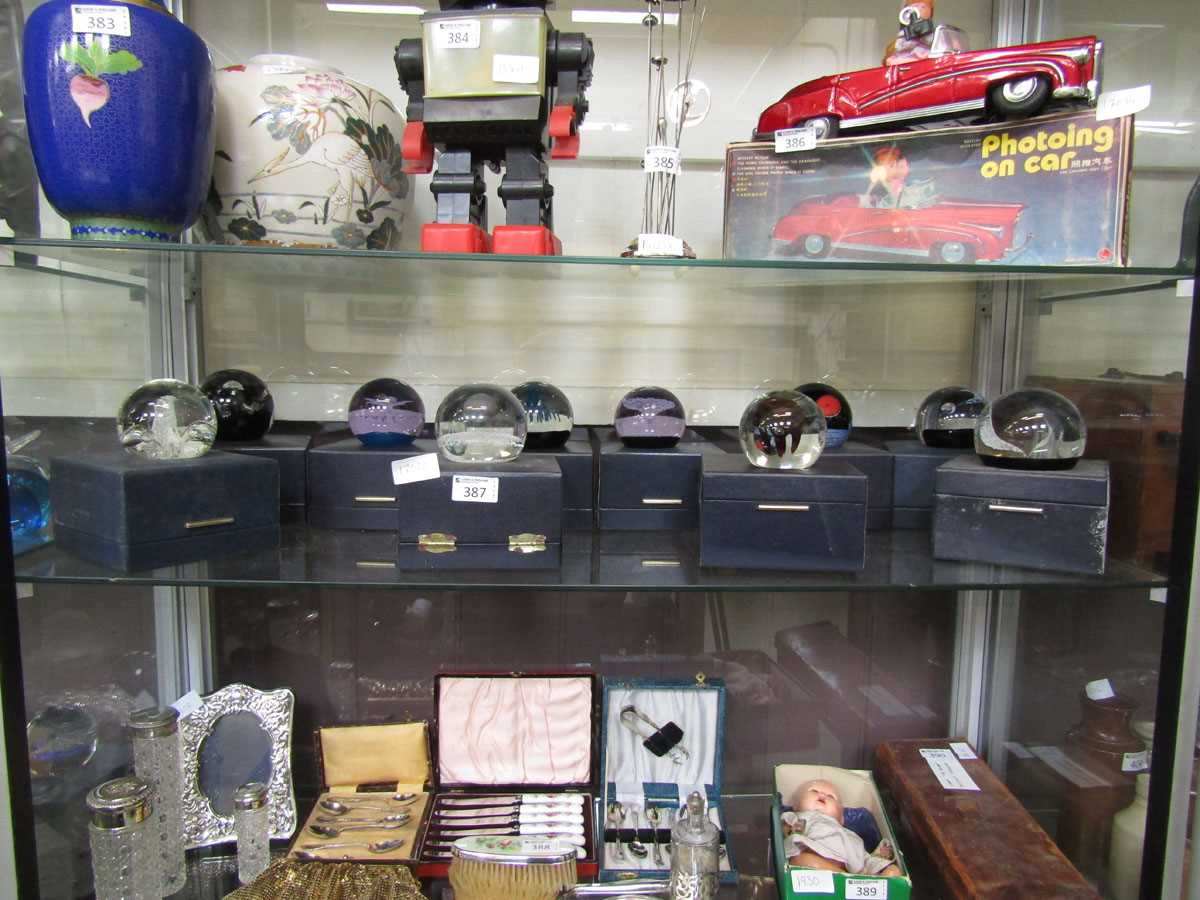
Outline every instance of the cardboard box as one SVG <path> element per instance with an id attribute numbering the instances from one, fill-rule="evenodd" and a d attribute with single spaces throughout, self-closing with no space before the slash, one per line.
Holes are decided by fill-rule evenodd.
<path id="1" fill-rule="evenodd" d="M 1132 117 L 1098 122 L 1090 110 L 1021 121 L 824 141 L 811 151 L 777 155 L 772 143 L 733 144 L 727 149 L 724 254 L 726 259 L 855 259 L 966 264 L 974 262 L 1036 266 L 1120 266 L 1127 260 L 1127 196 L 1132 150 Z"/>
<path id="2" fill-rule="evenodd" d="M 912 882 L 908 876 L 904 858 L 875 783 L 870 772 L 817 765 L 801 765 L 783 764 L 775 767 L 775 793 L 771 811 L 771 839 L 775 878 L 781 900 L 828 900 L 834 898 L 879 897 L 888 900 L 908 900 L 912 892 Z M 788 866 L 780 816 L 788 801 L 802 784 L 817 779 L 828 781 L 837 789 L 845 809 L 867 810 L 873 819 L 882 839 L 890 840 L 895 850 L 895 862 L 904 874 L 890 877 L 853 875 L 839 872 L 825 872 Z"/>

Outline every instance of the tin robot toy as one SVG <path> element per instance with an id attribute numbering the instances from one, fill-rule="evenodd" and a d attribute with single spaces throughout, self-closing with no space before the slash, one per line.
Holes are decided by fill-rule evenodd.
<path id="1" fill-rule="evenodd" d="M 442 150 L 430 185 L 437 204 L 436 221 L 422 226 L 422 251 L 543 255 L 561 255 L 561 243 L 553 233 L 552 186 L 548 181 L 547 149 L 552 158 L 575 158 L 579 149 L 579 127 L 589 107 L 584 95 L 592 77 L 593 46 L 586 34 L 555 31 L 546 13 L 547 2 L 535 0 L 441 0 L 441 10 L 421 16 L 422 38 L 401 40 L 394 57 L 401 85 L 409 96 L 402 150 L 406 171 L 416 174 L 434 171 L 434 146 Z M 508 221 L 489 235 L 484 167 L 505 171 L 499 190 Z"/>

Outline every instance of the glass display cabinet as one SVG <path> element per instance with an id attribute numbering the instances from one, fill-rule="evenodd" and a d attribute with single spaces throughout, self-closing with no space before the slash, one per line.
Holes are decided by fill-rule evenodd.
<path id="1" fill-rule="evenodd" d="M 280 548 L 126 573 L 87 562 L 56 544 L 0 549 L 1 683 L 16 869 L 4 896 L 86 898 L 92 890 L 85 797 L 98 783 L 133 771 L 124 724 L 132 710 L 240 683 L 296 695 L 290 759 L 302 822 L 322 785 L 311 734 L 322 726 L 431 720 L 439 672 L 589 671 L 616 678 L 722 678 L 727 686 L 723 803 L 744 897 L 776 897 L 768 848 L 774 765 L 795 762 L 869 769 L 879 741 L 907 737 L 967 739 L 1103 897 L 1130 897 L 1110 841 L 1094 829 L 1125 807 L 1064 760 L 1063 745 L 1089 714 L 1084 686 L 1103 680 L 1131 703 L 1124 720 L 1151 754 L 1140 897 L 1179 897 L 1188 876 L 1200 679 L 1200 616 L 1190 605 L 1200 451 L 1194 232 L 1182 226 L 1200 165 L 1200 100 L 1191 63 L 1200 27 L 1187 4 L 1017 0 L 945 0 L 937 11 L 981 48 L 1090 33 L 1105 40 L 1105 90 L 1152 86 L 1150 105 L 1136 116 L 1128 267 L 722 259 L 725 145 L 750 138 L 759 111 L 808 78 L 874 66 L 895 29 L 896 3 L 709 0 L 693 73 L 712 100 L 709 114 L 685 133 L 676 218 L 697 260 L 619 259 L 641 219 L 646 57 L 642 2 L 560 0 L 549 13 L 557 28 L 588 32 L 597 57 L 579 158 L 551 164 L 562 258 L 420 254 L 420 226 L 436 215 L 428 175 L 411 176 L 397 205 L 398 250 L 371 249 L 369 210 L 338 250 L 211 244 L 197 231 L 180 244 L 78 242 L 32 184 L 17 64 L 20 28 L 38 0 L 0 0 L 0 195 L 10 231 L 0 242 L 0 400 L 7 439 L 40 433 L 17 454 L 42 466 L 63 453 L 116 448 L 114 414 L 123 398 L 146 379 L 169 376 L 198 384 L 218 369 L 248 369 L 266 380 L 275 398 L 276 432 L 338 440 L 356 387 L 382 375 L 403 379 L 421 394 L 430 421 L 444 395 L 465 382 L 549 380 L 570 396 L 577 428 L 607 429 L 620 396 L 641 383 L 667 386 L 685 405 L 691 428 L 722 440 L 757 391 L 820 380 L 838 385 L 854 409 L 854 438 L 876 445 L 904 435 L 931 390 L 961 383 L 990 398 L 1021 386 L 1049 387 L 1075 400 L 1089 423 L 1087 457 L 1108 460 L 1113 478 L 1106 572 L 1097 576 L 934 559 L 927 529 L 870 529 L 864 570 L 849 574 L 702 567 L 696 531 L 623 532 L 580 527 L 564 533 L 559 567 L 536 572 L 404 567 L 395 533 L 316 528 L 285 510 Z M 317 58 L 405 109 L 392 58 L 397 41 L 420 34 L 414 6 L 284 0 L 176 0 L 168 5 L 204 39 L 218 68 L 268 53 Z M 192 855 L 187 896 L 221 896 L 237 872 L 217 849 Z M 488 174 L 491 208 L 503 218 L 496 177 Z M 266 212 L 246 208 L 247 235 Z M 331 198 L 342 174 L 327 170 Z"/>

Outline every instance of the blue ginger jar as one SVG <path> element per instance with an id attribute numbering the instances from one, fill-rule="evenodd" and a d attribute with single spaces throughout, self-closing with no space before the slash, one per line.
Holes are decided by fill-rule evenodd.
<path id="1" fill-rule="evenodd" d="M 49 0 L 34 10 L 25 26 L 22 64 L 29 135 L 42 186 L 52 206 L 69 221 L 74 240 L 174 241 L 196 220 L 209 189 L 214 149 L 214 73 L 205 42 L 169 13 L 161 0 L 111 0 L 86 6 L 66 0 Z"/>

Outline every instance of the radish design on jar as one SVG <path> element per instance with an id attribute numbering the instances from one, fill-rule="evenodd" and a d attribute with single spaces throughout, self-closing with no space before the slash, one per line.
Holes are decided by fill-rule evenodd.
<path id="1" fill-rule="evenodd" d="M 91 128 L 91 116 L 107 104 L 111 95 L 111 87 L 102 76 L 131 73 L 142 68 L 142 62 L 132 53 L 126 50 L 109 51 L 108 35 L 92 38 L 91 43 L 69 42 L 61 47 L 60 56 L 67 62 L 79 67 L 82 71 L 71 79 L 69 89 L 71 98 L 80 111 L 86 124 Z"/>

